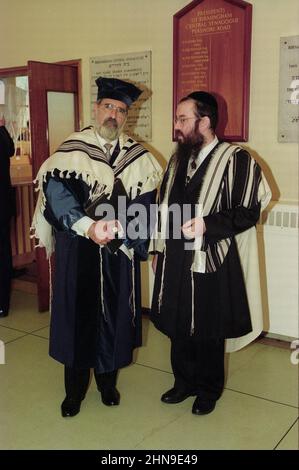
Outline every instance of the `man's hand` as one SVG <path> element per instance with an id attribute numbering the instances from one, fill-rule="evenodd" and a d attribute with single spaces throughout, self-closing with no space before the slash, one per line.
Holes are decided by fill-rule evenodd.
<path id="1" fill-rule="evenodd" d="M 156 253 L 153 257 L 152 262 L 152 269 L 154 274 L 156 274 L 157 263 L 158 259 L 158 255 Z"/>
<path id="2" fill-rule="evenodd" d="M 0 126 L 5 126 L 5 120 L 4 115 L 1 119 L 0 117 Z"/>
<path id="3" fill-rule="evenodd" d="M 100 220 L 93 223 L 90 227 L 87 233 L 88 237 L 96 243 L 100 245 L 106 245 L 110 241 L 114 239 L 116 234 L 119 230 L 120 226 L 117 220 L 106 221 Z"/>
<path id="4" fill-rule="evenodd" d="M 183 233 L 186 238 L 193 239 L 201 236 L 205 233 L 206 229 L 206 227 L 203 218 L 197 217 L 192 219 L 191 219 L 184 224 L 181 228 Z"/>

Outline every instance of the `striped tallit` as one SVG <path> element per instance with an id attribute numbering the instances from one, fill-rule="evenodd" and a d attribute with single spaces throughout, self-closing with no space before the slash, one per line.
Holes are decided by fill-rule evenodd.
<path id="1" fill-rule="evenodd" d="M 145 148 L 123 133 L 119 138 L 120 151 L 115 162 L 116 167 L 112 168 L 107 160 L 103 151 L 100 146 L 95 129 L 91 126 L 80 131 L 71 134 L 67 140 L 61 144 L 57 151 L 46 160 L 40 168 L 35 181 L 39 195 L 31 227 L 32 237 L 40 239 L 40 246 L 45 247 L 49 257 L 54 247 L 51 227 L 45 219 L 43 215 L 45 207 L 45 196 L 43 192 L 43 185 L 48 175 L 68 178 L 72 176 L 85 182 L 89 188 L 89 202 L 91 202 L 102 194 L 111 194 L 113 188 L 115 177 L 120 178 L 128 194 L 142 194 L 156 189 L 160 182 L 162 174 L 162 169 L 156 160 Z"/>
<path id="2" fill-rule="evenodd" d="M 209 163 L 197 203 L 202 209 L 202 217 L 233 208 L 232 191 L 235 183 L 237 159 L 241 147 L 227 143 L 222 143 L 216 149 Z M 248 344 L 260 334 L 263 328 L 263 318 L 261 298 L 257 242 L 255 226 L 235 236 L 245 283 L 251 317 L 252 329 L 250 333 L 239 338 L 230 338 L 226 340 L 226 351 L 231 352 L 239 349 Z M 192 307 L 190 333 L 194 332 L 194 272 L 209 273 L 217 271 L 222 264 L 228 252 L 232 239 L 228 238 L 222 239 L 210 246 L 203 236 L 199 243 L 194 243 L 193 262 L 191 267 Z M 245 181 L 239 205 L 247 208 L 260 203 L 263 210 L 271 200 L 271 191 L 263 174 L 258 165 L 253 158 L 248 158 L 248 162 Z M 166 176 L 162 185 L 162 199 L 160 211 L 160 220 L 151 244 L 151 249 L 164 253 L 161 278 L 161 284 L 159 298 L 159 309 L 163 303 L 163 282 L 165 265 L 167 261 L 167 256 L 165 240 L 168 214 L 168 201 L 171 189 L 174 182 L 176 171 L 176 161 L 171 159 Z"/>

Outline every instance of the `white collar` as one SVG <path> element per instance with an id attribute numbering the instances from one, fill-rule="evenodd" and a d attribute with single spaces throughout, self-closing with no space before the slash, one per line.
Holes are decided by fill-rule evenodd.
<path id="1" fill-rule="evenodd" d="M 105 144 L 108 143 L 112 145 L 112 146 L 110 150 L 110 154 L 112 155 L 114 150 L 115 150 L 116 144 L 117 146 L 118 139 L 116 139 L 112 141 L 106 141 L 103 137 L 102 138 L 96 130 L 95 133 L 97 137 L 97 138 L 101 147 L 105 154 L 106 152 Z"/>
<path id="2" fill-rule="evenodd" d="M 201 149 L 198 155 L 199 163 L 201 164 L 211 151 L 217 144 L 218 143 L 218 139 L 216 135 L 215 136 L 212 142 L 205 146 Z"/>

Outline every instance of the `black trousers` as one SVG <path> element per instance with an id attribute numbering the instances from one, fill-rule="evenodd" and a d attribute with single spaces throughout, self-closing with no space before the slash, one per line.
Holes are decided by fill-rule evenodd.
<path id="1" fill-rule="evenodd" d="M 171 362 L 175 380 L 174 387 L 178 389 L 200 397 L 207 400 L 216 400 L 221 396 L 224 386 L 224 339 L 200 339 L 196 337 L 192 337 L 184 339 L 171 339 Z"/>
<path id="2" fill-rule="evenodd" d="M 10 225 L 8 221 L 4 226 L 0 227 L 0 316 L 6 316 L 9 311 L 11 289 L 12 269 L 12 254 L 10 236 Z M 2 226 L 2 220 L 1 223 Z"/>
<path id="3" fill-rule="evenodd" d="M 73 367 L 69 367 L 65 366 L 64 371 L 65 389 L 67 397 L 71 397 L 77 400 L 83 400 L 86 394 L 89 385 L 90 379 L 90 369 L 81 369 Z M 95 378 L 99 391 L 103 390 L 107 390 L 115 387 L 116 385 L 118 369 L 114 371 L 105 373 L 97 374 L 95 371 L 94 374 Z"/>

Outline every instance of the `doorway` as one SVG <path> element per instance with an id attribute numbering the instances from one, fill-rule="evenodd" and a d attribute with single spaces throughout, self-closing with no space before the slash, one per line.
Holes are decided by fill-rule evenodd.
<path id="1" fill-rule="evenodd" d="M 81 60 L 73 60 L 66 62 L 51 64 L 29 61 L 27 67 L 15 67 L 7 69 L 0 69 L 0 116 L 5 118 L 6 127 L 14 141 L 15 147 L 15 153 L 11 160 L 10 171 L 15 203 L 15 213 L 11 225 L 11 241 L 13 256 L 13 289 L 21 290 L 32 293 L 37 293 L 39 312 L 47 311 L 49 307 L 49 262 L 46 258 L 44 248 L 34 248 L 35 241 L 30 238 L 30 227 L 34 210 L 36 196 L 34 189 L 33 181 L 42 163 L 60 144 L 70 133 L 80 128 L 81 108 Z"/>

